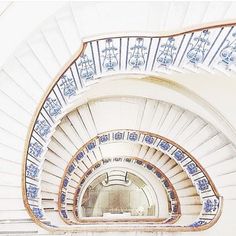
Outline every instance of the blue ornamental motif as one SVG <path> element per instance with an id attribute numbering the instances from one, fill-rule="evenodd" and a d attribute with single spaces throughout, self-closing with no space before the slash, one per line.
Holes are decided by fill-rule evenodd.
<path id="1" fill-rule="evenodd" d="M 173 37 L 171 37 L 167 39 L 166 43 L 161 45 L 162 50 L 160 50 L 161 52 L 157 58 L 157 64 L 158 62 L 159 66 L 162 66 L 166 68 L 167 68 L 171 65 L 172 65 L 174 61 L 174 57 L 176 53 L 173 52 L 176 50 L 175 44 L 174 46 L 175 40 Z"/>
<path id="2" fill-rule="evenodd" d="M 195 163 L 191 163 L 187 165 L 187 169 L 188 173 L 192 175 L 193 174 L 197 172 L 198 171 L 197 167 Z"/>
<path id="3" fill-rule="evenodd" d="M 190 225 L 190 226 L 194 227 L 198 227 L 202 225 L 206 225 L 204 224 L 208 223 L 203 220 L 199 220 L 197 221 Z"/>
<path id="4" fill-rule="evenodd" d="M 145 142 L 149 144 L 153 144 L 154 140 L 155 139 L 151 136 L 147 135 L 145 137 Z"/>
<path id="5" fill-rule="evenodd" d="M 175 152 L 174 155 L 174 156 L 177 161 L 181 161 L 184 157 L 184 153 L 183 155 L 182 151 L 179 150 Z"/>
<path id="6" fill-rule="evenodd" d="M 165 151 L 169 149 L 170 145 L 170 144 L 164 141 L 163 140 L 160 144 L 161 149 Z"/>
<path id="7" fill-rule="evenodd" d="M 94 76 L 95 72 L 94 69 L 94 65 L 91 59 L 90 60 L 86 54 L 82 54 L 84 55 L 81 55 L 79 63 L 78 62 L 79 72 L 80 78 L 85 81 L 92 80 Z"/>
<path id="8" fill-rule="evenodd" d="M 88 144 L 87 147 L 90 151 L 91 150 L 95 148 L 96 146 L 95 142 L 92 142 Z"/>
<path id="9" fill-rule="evenodd" d="M 103 143 L 108 141 L 109 140 L 109 136 L 107 135 L 103 135 L 99 137 L 99 138 L 100 143 Z"/>
<path id="10" fill-rule="evenodd" d="M 138 138 L 138 134 L 134 132 L 133 132 L 129 134 L 129 140 L 134 141 L 136 141 Z"/>
<path id="11" fill-rule="evenodd" d="M 148 164 L 146 166 L 148 170 L 152 170 L 154 167 L 152 165 Z"/>
<path id="12" fill-rule="evenodd" d="M 200 36 L 194 38 L 194 42 L 195 41 L 197 42 L 195 44 L 191 43 L 191 48 L 187 53 L 187 57 L 189 60 L 189 62 L 196 66 L 197 64 L 202 63 L 205 57 L 205 54 L 208 49 L 205 47 L 210 45 L 210 43 L 208 39 L 210 32 L 207 30 L 203 30 L 200 35 Z"/>
<path id="13" fill-rule="evenodd" d="M 26 173 L 27 177 L 35 178 L 38 177 L 39 171 L 38 167 L 32 164 L 28 165 L 26 169 Z"/>
<path id="14" fill-rule="evenodd" d="M 202 180 L 198 180 L 197 185 L 198 185 L 198 189 L 202 191 L 206 190 L 210 187 L 209 186 L 207 179 L 200 179 Z"/>
<path id="15" fill-rule="evenodd" d="M 219 207 L 219 203 L 217 199 L 212 200 L 208 199 L 204 202 L 204 211 L 207 213 L 211 212 L 215 212 L 218 208 Z"/>
<path id="16" fill-rule="evenodd" d="M 84 153 L 82 152 L 81 152 L 77 155 L 76 159 L 79 161 L 84 157 Z"/>
<path id="17" fill-rule="evenodd" d="M 115 133 L 115 137 L 114 135 L 115 140 L 119 140 L 123 139 L 123 134 L 120 132 Z"/>
<path id="18" fill-rule="evenodd" d="M 166 179 L 163 183 L 166 188 L 168 188 L 169 187 L 169 183 Z"/>
<path id="19" fill-rule="evenodd" d="M 73 164 L 71 164 L 68 169 L 68 172 L 71 173 L 74 171 L 75 167 Z"/>
<path id="20" fill-rule="evenodd" d="M 54 116 L 56 116 L 61 113 L 61 107 L 56 99 L 51 99 L 53 98 L 48 97 L 45 103 L 45 107 L 49 114 L 49 115 L 53 117 Z"/>
<path id="21" fill-rule="evenodd" d="M 223 64 L 227 70 L 231 70 L 230 69 L 231 66 L 236 64 L 236 39 L 234 39 L 231 43 L 228 39 L 227 41 L 227 45 L 221 50 L 219 56 L 220 54 L 221 61 L 219 63 Z M 231 36 L 236 37 L 236 33 L 235 33 Z"/>
<path id="22" fill-rule="evenodd" d="M 102 50 L 103 56 L 104 57 L 102 65 L 107 71 L 115 70 L 113 69 L 118 65 L 118 61 L 117 57 L 118 53 L 116 53 L 117 49 L 113 44 L 113 40 L 111 39 L 106 39 L 105 45 L 105 49 Z"/>
<path id="23" fill-rule="evenodd" d="M 61 215 L 62 213 L 63 218 L 68 218 L 67 214 L 65 210 L 61 210 Z"/>
<path id="24" fill-rule="evenodd" d="M 63 187 L 67 187 L 69 181 L 66 177 L 63 182 Z"/>
<path id="25" fill-rule="evenodd" d="M 145 55 L 148 53 L 144 52 L 148 49 L 144 46 L 144 39 L 142 38 L 136 38 L 135 45 L 129 49 L 133 52 L 130 53 L 130 56 L 128 62 L 130 66 L 132 66 L 133 69 L 138 69 L 145 64 Z"/>
<path id="26" fill-rule="evenodd" d="M 37 197 L 39 189 L 37 187 L 30 185 L 29 185 L 26 190 L 27 194 L 27 197 L 33 199 L 35 199 Z"/>
<path id="27" fill-rule="evenodd" d="M 35 131 L 43 138 L 47 136 L 50 132 L 50 128 L 49 124 L 45 121 L 47 120 L 37 120 L 35 127 Z"/>
<path id="28" fill-rule="evenodd" d="M 65 196 L 66 198 L 65 193 L 62 193 L 61 196 L 61 202 L 64 203 L 65 203 Z"/>
<path id="29" fill-rule="evenodd" d="M 30 155 L 36 158 L 39 158 L 41 155 L 43 151 L 42 146 L 36 142 L 32 143 L 30 143 L 28 152 L 29 152 Z"/>
<path id="30" fill-rule="evenodd" d="M 74 81 L 73 78 L 69 77 L 65 75 L 63 75 L 61 79 L 60 87 L 62 88 L 64 96 L 71 98 L 69 97 L 74 96 L 76 95 L 76 86 Z"/>
<path id="31" fill-rule="evenodd" d="M 175 195 L 173 191 L 171 191 L 170 190 L 169 195 L 172 200 L 175 199 Z"/>
<path id="32" fill-rule="evenodd" d="M 33 207 L 32 211 L 36 218 L 41 219 L 43 218 L 43 213 L 41 209 L 37 207 Z"/>
<path id="33" fill-rule="evenodd" d="M 162 178 L 162 174 L 161 173 L 157 171 L 156 173 L 155 173 L 158 178 L 161 179 Z"/>

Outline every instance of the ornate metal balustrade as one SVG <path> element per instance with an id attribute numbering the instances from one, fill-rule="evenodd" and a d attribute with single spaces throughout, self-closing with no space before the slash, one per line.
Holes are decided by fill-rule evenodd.
<path id="1" fill-rule="evenodd" d="M 63 179 L 58 199 L 58 209 L 60 213 L 63 220 L 68 224 L 82 222 L 91 222 L 89 219 L 83 220 L 80 219 L 78 213 L 78 199 L 87 180 L 91 175 L 92 173 L 97 172 L 103 167 L 107 165 L 113 163 L 115 167 L 118 163 L 126 163 L 133 166 L 140 166 L 144 168 L 155 175 L 162 185 L 165 190 L 169 200 L 169 218 L 160 220 L 159 218 L 155 217 L 149 217 L 144 219 L 146 223 L 147 222 L 175 223 L 179 218 L 181 214 L 181 208 L 178 196 L 174 187 L 164 173 L 154 165 L 147 161 L 140 158 L 128 157 L 118 157 L 108 158 L 98 161 L 83 174 L 77 188 L 72 190 L 75 197 L 71 198 L 68 194 L 68 187 L 73 175 L 73 172 L 76 171 L 76 168 L 79 168 L 80 164 L 85 156 L 82 159 L 81 156 L 74 167 L 74 163 L 70 164 L 70 165 Z M 137 222 L 144 221 L 142 218 L 136 219 L 129 219 L 125 218 L 123 219 L 119 219 L 120 222 Z M 70 218 L 67 213 L 73 211 L 73 215 L 77 220 L 77 222 Z M 73 200 L 73 210 L 67 209 Z M 110 219 L 105 220 L 100 218 L 100 221 L 117 221 L 117 219 L 114 220 Z M 70 180 L 67 182 L 65 187 L 65 179 Z M 78 152 L 81 153 L 85 151 L 81 150 Z M 98 223 L 99 219 L 96 220 Z M 70 167 L 73 166 L 73 168 Z M 70 192 L 71 195 L 71 189 Z"/>
<path id="2" fill-rule="evenodd" d="M 76 170 L 82 164 L 83 160 L 88 154 L 101 145 L 105 145 L 111 143 L 129 142 L 145 145 L 158 150 L 166 154 L 182 167 L 192 181 L 201 199 L 203 205 L 201 214 L 199 215 L 199 219 L 196 219 L 191 225 L 181 226 L 184 227 L 206 225 L 210 223 L 216 216 L 217 218 L 220 211 L 220 198 L 218 193 L 209 177 L 205 171 L 192 155 L 175 143 L 163 137 L 153 134 L 135 130 L 115 130 L 100 134 L 86 144 L 77 152 L 68 165 L 65 171 L 65 174 L 61 182 L 58 201 L 59 203 L 59 208 L 62 217 L 67 223 L 71 223 L 66 213 L 66 202 L 61 200 L 65 198 L 62 195 L 66 197 L 67 187 L 72 178 L 72 177 Z M 172 204 L 172 209 L 181 208 L 175 203 Z M 172 212 L 170 219 L 174 218 Z M 211 209 L 207 207 L 211 205 Z"/>
<path id="3" fill-rule="evenodd" d="M 228 75 L 234 74 L 235 68 L 236 43 L 235 38 L 236 33 L 234 25 L 226 25 L 186 32 L 176 35 L 171 35 L 167 37 L 149 36 L 140 34 L 135 36 L 127 36 L 99 38 L 85 41 L 80 52 L 66 68 L 62 74 L 55 80 L 38 112 L 31 130 L 26 146 L 27 151 L 25 155 L 25 161 L 23 171 L 23 187 L 24 201 L 25 205 L 33 219 L 42 226 L 50 224 L 45 220 L 43 209 L 41 208 L 39 178 L 43 161 L 47 146 L 53 131 L 62 117 L 67 106 L 71 104 L 76 97 L 87 87 L 94 83 L 99 82 L 103 77 L 115 74 L 130 73 L 144 74 L 157 76 L 161 73 L 170 73 L 175 71 L 182 72 L 186 70 L 191 70 L 196 71 L 204 69 L 208 71 L 220 70 L 224 72 Z M 214 192 L 211 182 L 202 168 L 193 160 L 188 156 L 189 163 L 185 163 L 183 167 L 193 180 L 201 196 L 207 193 L 209 189 Z M 211 198 L 206 198 L 202 215 L 208 213 L 214 217 L 207 220 L 202 216 L 190 227 L 198 227 L 202 225 L 206 225 L 214 219 L 215 213 L 220 211 L 220 199 L 218 194 L 214 193 Z M 175 160 L 181 165 L 182 156 L 183 152 L 175 152 Z M 159 147 L 167 152 L 170 144 L 161 142 Z M 152 145 L 152 137 L 147 136 L 144 141 L 148 145 Z M 199 176 L 196 180 L 193 176 Z M 174 154 L 169 154 L 172 158 Z"/>

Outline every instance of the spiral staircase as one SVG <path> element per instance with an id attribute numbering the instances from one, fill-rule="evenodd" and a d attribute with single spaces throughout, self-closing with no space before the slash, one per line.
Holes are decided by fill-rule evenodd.
<path id="1" fill-rule="evenodd" d="M 234 110 L 235 90 L 235 56 L 229 63 L 224 56 L 222 49 L 234 42 L 236 2 L 80 2 L 42 3 L 37 7 L 31 3 L 6 2 L 0 9 L 0 26 L 2 30 L 0 85 L 0 151 L 0 235 L 118 235 L 122 234 L 143 235 L 212 235 L 220 234 L 234 235 L 234 210 L 236 210 L 236 157 L 236 114 Z M 115 166 L 124 169 L 139 170 L 159 192 L 160 218 L 171 219 L 172 223 L 168 222 L 168 228 L 160 228 L 151 221 L 145 224 L 132 222 L 117 225 L 108 221 L 107 225 L 90 222 L 79 228 L 74 206 L 79 197 L 77 193 L 78 187 L 82 179 L 87 184 L 100 173 L 106 173 L 106 168 Z M 189 63 L 186 53 L 192 39 L 199 37 L 204 30 L 209 30 L 209 44 L 202 63 Z M 80 80 L 81 73 L 76 76 L 76 65 L 84 62 L 83 54 L 93 59 L 96 74 L 93 79 Z M 120 64 L 119 69 L 112 69 L 109 63 L 105 70 L 102 63 L 104 48 L 113 41 Z M 62 75 L 73 77 L 77 87 L 74 96 L 65 97 L 60 86 Z M 56 117 L 49 115 L 47 108 L 41 112 L 53 90 L 62 108 Z M 146 63 L 143 67 L 131 60 L 132 46 L 146 47 L 144 59 Z M 35 130 L 37 119 L 43 116 L 50 125 L 50 131 L 43 139 Z M 156 49 L 164 50 L 165 45 L 175 50 L 175 59 L 169 68 Z M 41 159 L 33 155 L 29 158 L 31 139 L 35 138 L 44 145 Z M 207 218 L 204 210 L 206 208 L 205 199 L 217 197 L 217 210 L 211 210 Z M 200 218 L 208 222 L 215 221 L 209 228 L 203 231 L 197 231 L 196 222 Z M 198 180 L 207 177 L 210 187 L 209 193 L 199 189 Z M 168 196 L 164 192 L 172 192 L 176 195 L 173 201 L 170 196 L 171 216 L 166 213 Z M 35 199 L 29 197 L 28 185 L 39 186 Z M 175 152 L 177 148 L 185 153 L 185 162 L 176 158 Z M 75 159 L 82 150 L 87 155 L 81 159 Z M 110 139 L 102 143 L 100 138 L 105 134 Z M 23 16 L 28 10 L 33 22 Z M 168 150 L 161 146 L 163 142 L 169 145 Z M 63 185 L 65 178 L 69 180 L 68 187 Z M 6 27 L 8 21 L 14 17 L 10 27 Z M 179 228 L 190 227 L 185 233 Z M 137 139 L 130 138 L 131 133 L 137 135 Z M 229 54 L 227 50 L 235 50 L 232 46 L 223 52 Z M 156 139 L 154 143 L 149 142 L 151 138 Z M 164 69 L 157 64 L 165 64 Z M 31 163 L 33 170 L 27 169 Z M 157 172 L 162 174 L 161 178 L 157 176 Z M 177 211 L 174 206 L 180 206 Z M 192 172 L 195 166 L 196 172 Z"/>

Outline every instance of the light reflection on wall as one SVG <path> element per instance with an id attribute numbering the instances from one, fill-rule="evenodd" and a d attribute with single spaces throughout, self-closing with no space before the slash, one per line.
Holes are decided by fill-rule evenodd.
<path id="1" fill-rule="evenodd" d="M 148 186 L 144 181 L 135 175 L 123 170 L 114 170 L 100 176 L 92 182 L 86 190 L 83 196 L 81 207 L 82 217 L 126 217 L 155 216 L 155 206 L 151 198 L 146 189 Z"/>

